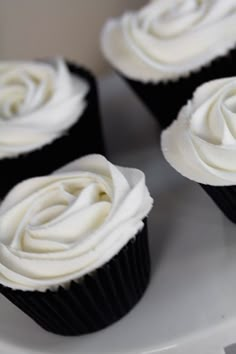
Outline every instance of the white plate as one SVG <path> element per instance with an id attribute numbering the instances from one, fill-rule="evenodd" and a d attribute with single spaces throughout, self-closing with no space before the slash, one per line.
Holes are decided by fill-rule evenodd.
<path id="1" fill-rule="evenodd" d="M 68 338 L 57 336 L 46 332 L 4 298 L 0 297 L 0 353 L 30 354 L 35 353 L 57 354 L 86 353 L 164 354 L 224 354 L 224 346 L 231 345 L 236 339 L 236 227 L 224 217 L 198 185 L 184 179 L 167 165 L 160 152 L 157 125 L 137 99 L 119 78 L 113 76 L 102 80 L 101 89 L 106 137 L 112 162 L 123 165 L 137 167 L 145 171 L 149 188 L 155 200 L 155 206 L 149 218 L 150 244 L 152 260 L 152 277 L 150 285 L 145 295 L 138 305 L 122 320 L 103 331 L 82 337 Z"/>

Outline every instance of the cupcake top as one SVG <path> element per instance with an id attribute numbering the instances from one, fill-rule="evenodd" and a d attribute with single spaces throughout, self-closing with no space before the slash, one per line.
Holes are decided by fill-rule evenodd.
<path id="1" fill-rule="evenodd" d="M 152 206 L 152 201 L 145 183 L 145 175 L 137 169 L 118 167 L 109 162 L 101 155 L 90 155 L 77 160 L 51 175 L 29 179 L 17 185 L 7 196 L 0 207 L 0 284 L 16 289 L 43 291 L 56 288 L 60 285 L 65 286 L 72 280 L 76 280 L 105 264 L 123 248 L 143 227 L 143 220 L 149 212 Z"/>
<path id="2" fill-rule="evenodd" d="M 201 86 L 196 90 L 192 99 L 187 105 L 183 107 L 175 121 L 162 133 L 161 140 L 161 145 L 163 153 L 167 161 L 180 173 L 184 176 L 199 183 L 215 186 L 223 186 L 236 185 L 236 77 L 228 78 L 211 81 Z"/>
<path id="3" fill-rule="evenodd" d="M 225 54 L 236 45 L 236 0 L 153 0 L 138 11 L 125 13 L 121 18 L 109 20 L 104 27 L 101 40 L 103 52 L 108 61 L 119 71 L 128 78 L 145 82 L 156 82 L 176 79 L 188 75 L 191 71 L 198 70 L 203 66 L 209 63 L 217 57 Z"/>
<path id="4" fill-rule="evenodd" d="M 0 159 L 7 158 L 16 157 L 21 154 L 30 152 L 52 142 L 52 141 L 61 136 L 77 121 L 83 112 L 86 106 L 85 97 L 89 89 L 88 84 L 80 78 L 71 74 L 64 61 L 60 59 L 56 59 L 49 62 L 49 63 L 37 61 L 0 62 Z"/>

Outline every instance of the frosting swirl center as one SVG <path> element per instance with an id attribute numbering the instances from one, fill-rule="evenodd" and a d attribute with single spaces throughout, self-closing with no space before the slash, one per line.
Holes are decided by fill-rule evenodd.
<path id="1" fill-rule="evenodd" d="M 27 114 L 44 105 L 49 101 L 53 94 L 55 88 L 54 85 L 55 76 L 53 71 L 49 66 L 37 65 L 28 65 L 23 63 L 15 67 L 11 64 L 0 67 L 0 113 L 1 119 L 8 119 L 21 116 L 22 115 Z"/>

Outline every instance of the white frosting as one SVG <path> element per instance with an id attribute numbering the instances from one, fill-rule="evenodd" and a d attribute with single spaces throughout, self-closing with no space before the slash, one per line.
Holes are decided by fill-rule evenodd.
<path id="1" fill-rule="evenodd" d="M 169 80 L 188 75 L 192 71 L 197 70 L 219 56 L 224 54 L 236 45 L 236 0 L 153 0 L 138 11 L 125 13 L 121 18 L 109 20 L 104 27 L 101 40 L 103 52 L 108 61 L 118 70 L 129 78 L 139 80 L 144 82 L 151 81 L 155 82 Z"/>
<path id="2" fill-rule="evenodd" d="M 15 289 L 36 290 L 43 291 L 48 288 L 54 288 L 60 285 L 65 285 L 71 280 L 76 280 L 106 263 L 132 238 L 143 228 L 143 220 L 150 211 L 152 204 L 152 199 L 145 184 L 145 175 L 140 171 L 135 169 L 118 167 L 110 163 L 102 155 L 89 155 L 74 162 L 50 176 L 29 179 L 19 184 L 7 195 L 0 208 L 0 283 Z"/>
<path id="3" fill-rule="evenodd" d="M 58 59 L 50 64 L 36 61 L 28 62 L 0 62 L 0 158 L 6 158 L 15 157 L 20 154 L 29 152 L 50 143 L 57 138 L 63 135 L 80 117 L 86 105 L 85 96 L 88 91 L 88 85 L 82 79 L 72 76 L 63 60 Z"/>
<path id="4" fill-rule="evenodd" d="M 236 185 L 236 77 L 211 81 L 201 86 L 195 91 L 193 99 L 185 106 L 181 110 L 176 121 L 162 133 L 161 144 L 163 153 L 167 161 L 180 173 L 190 179 L 203 184 L 218 186 L 223 186 Z"/>

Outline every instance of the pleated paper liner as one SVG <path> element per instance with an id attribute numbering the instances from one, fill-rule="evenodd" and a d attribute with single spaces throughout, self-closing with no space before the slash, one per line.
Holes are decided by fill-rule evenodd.
<path id="1" fill-rule="evenodd" d="M 190 76 L 173 81 L 164 82 L 155 84 L 156 83 L 143 83 L 139 81 L 129 79 L 120 74 L 125 80 L 149 110 L 159 123 L 161 129 L 164 129 L 170 125 L 172 121 L 176 119 L 179 111 L 183 105 L 187 104 L 187 100 L 191 98 L 193 93 L 196 89 L 199 86 L 205 82 L 220 78 L 235 76 L 236 74 L 236 47 L 226 55 L 218 58 L 213 61 L 207 66 L 203 67 L 198 71 L 192 72 Z"/>
<path id="2" fill-rule="evenodd" d="M 234 223 L 236 223 L 236 186 L 227 186 L 217 187 L 208 185 L 200 184 L 201 186 L 209 196 L 210 196 L 226 217 Z"/>
<path id="3" fill-rule="evenodd" d="M 115 257 L 102 267 L 78 281 L 72 281 L 68 289 L 61 287 L 56 291 L 47 290 L 46 292 L 32 291 L 13 290 L 7 287 L 1 286 L 1 293 L 42 327 L 47 331 L 62 335 L 69 336 L 86 334 L 100 330 L 119 320 L 132 309 L 142 296 L 148 284 L 150 275 L 150 261 L 148 243 L 148 234 L 146 220 L 145 221 L 145 226 Z"/>
<path id="4" fill-rule="evenodd" d="M 67 133 L 53 142 L 39 149 L 15 158 L 0 159 L 0 198 L 3 198 L 6 193 L 16 184 L 21 181 L 30 177 L 46 175 L 77 158 L 87 154 L 94 153 L 105 154 L 105 150 L 102 131 L 96 83 L 92 74 L 85 69 L 67 62 L 71 73 L 84 79 L 89 85 L 89 91 L 86 97 L 87 107 L 77 122 L 71 127 Z M 50 116 L 47 118 L 50 120 Z"/>

